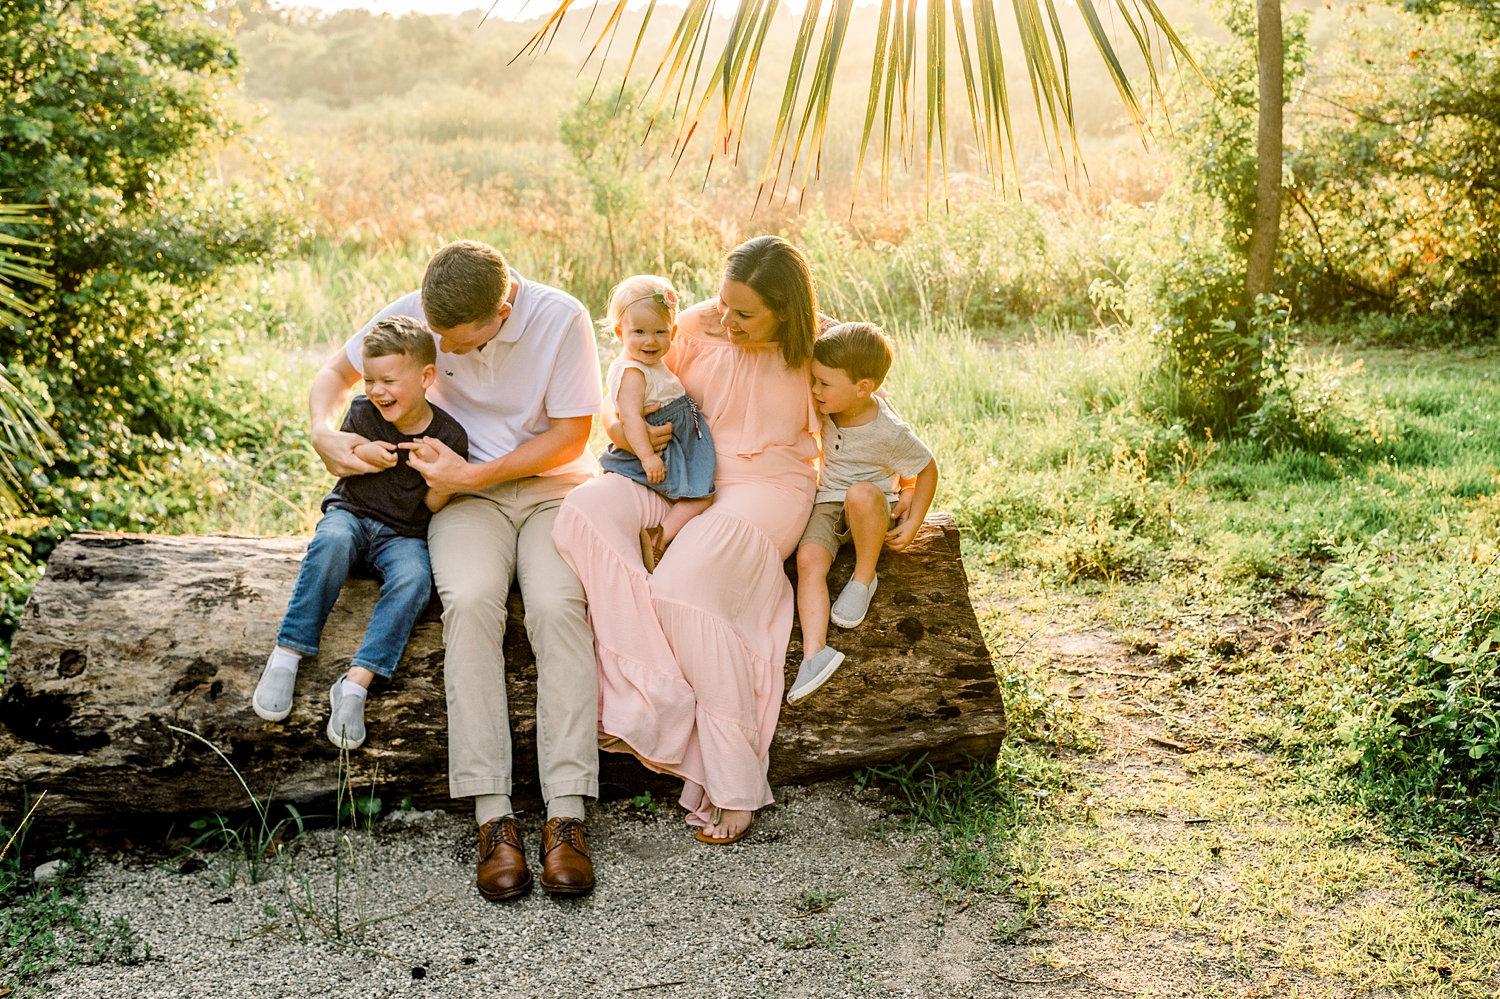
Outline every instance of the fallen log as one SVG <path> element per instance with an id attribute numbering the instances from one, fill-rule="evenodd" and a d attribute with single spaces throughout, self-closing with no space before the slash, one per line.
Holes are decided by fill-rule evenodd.
<path id="1" fill-rule="evenodd" d="M 394 681 L 375 688 L 367 712 L 370 739 L 342 765 L 325 736 L 328 686 L 350 664 L 379 588 L 373 580 L 351 580 L 329 618 L 319 657 L 303 660 L 294 712 L 282 723 L 266 724 L 253 713 L 249 700 L 288 601 L 306 541 L 305 537 L 153 536 L 80 532 L 57 547 L 21 616 L 0 705 L 0 816 L 13 827 L 26 800 L 48 791 L 38 818 L 45 822 L 239 811 L 250 805 L 240 778 L 258 798 L 303 804 L 332 798 L 342 776 L 361 794 L 372 788 L 389 804 L 407 796 L 420 806 L 448 805 L 441 624 L 432 609 L 417 625 Z M 907 553 L 882 555 L 880 586 L 865 624 L 836 638 L 849 660 L 822 690 L 795 708 L 783 708 L 771 756 L 772 784 L 805 783 L 920 752 L 939 763 L 995 749 L 1004 735 L 1004 709 L 991 661 L 970 604 L 954 522 L 940 514 L 930 518 Z M 518 802 L 536 801 L 535 667 L 521 618 L 520 596 L 511 593 L 506 643 Z M 670 786 L 625 755 L 602 753 L 606 796 Z M 800 634 L 793 633 L 788 684 L 801 657 Z M 840 583 L 853 568 L 847 551 L 831 576 Z"/>

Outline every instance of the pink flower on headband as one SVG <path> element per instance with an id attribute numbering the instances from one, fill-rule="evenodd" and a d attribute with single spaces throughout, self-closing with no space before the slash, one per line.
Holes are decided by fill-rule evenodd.
<path id="1" fill-rule="evenodd" d="M 678 297 L 676 292 L 671 288 L 658 287 L 651 297 L 660 304 L 662 304 L 674 310 L 678 309 Z"/>

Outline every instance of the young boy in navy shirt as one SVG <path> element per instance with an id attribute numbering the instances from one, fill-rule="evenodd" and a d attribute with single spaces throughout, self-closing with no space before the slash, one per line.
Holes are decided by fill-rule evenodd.
<path id="1" fill-rule="evenodd" d="M 317 653 L 324 624 L 349 573 L 360 564 L 372 569 L 381 581 L 380 593 L 362 642 L 346 674 L 335 680 L 329 694 L 331 713 L 326 736 L 340 749 L 357 749 L 366 738 L 364 711 L 368 689 L 375 677 L 392 678 L 416 620 L 429 601 L 432 579 L 427 542 L 428 521 L 451 497 L 432 489 L 408 461 L 410 451 L 422 447 L 417 438 L 435 437 L 466 458 L 469 438 L 455 419 L 425 399 L 436 376 L 436 347 L 432 332 L 417 319 L 393 315 L 375 324 L 362 344 L 365 395 L 354 398 L 340 428 L 368 438 L 355 452 L 379 471 L 339 478 L 321 505 L 323 513 L 302 562 L 293 595 L 252 701 L 256 714 L 271 722 L 289 716 L 300 657 Z"/>

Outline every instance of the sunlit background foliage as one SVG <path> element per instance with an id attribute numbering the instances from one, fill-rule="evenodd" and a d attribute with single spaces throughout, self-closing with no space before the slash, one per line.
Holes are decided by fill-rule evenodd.
<path id="1" fill-rule="evenodd" d="M 32 286 L 35 315 L 0 314 L 1 412 L 9 431 L 35 411 L 52 432 L 0 453 L 23 485 L 0 533 L 0 644 L 55 542 L 75 530 L 307 532 L 328 479 L 308 447 L 302 405 L 309 376 L 338 342 L 390 298 L 415 286 L 428 253 L 452 237 L 491 240 L 527 275 L 566 287 L 598 314 L 611 284 L 629 271 L 661 271 L 694 299 L 713 295 L 723 251 L 755 232 L 781 232 L 808 250 L 826 312 L 884 323 L 903 347 L 892 387 L 943 460 L 943 505 L 959 516 L 975 573 L 1015 573 L 1053 590 L 1142 585 L 1168 604 L 1196 586 L 1226 607 L 1305 597 L 1327 603 L 1332 638 L 1304 668 L 1318 677 L 1284 693 L 1285 727 L 1265 736 L 1272 749 L 1330 763 L 1378 807 L 1411 794 L 1440 827 L 1470 831 L 1500 811 L 1500 741 L 1493 545 L 1500 400 L 1455 369 L 1420 382 L 1408 368 L 1460 345 L 1489 355 L 1500 311 L 1499 14 L 1487 3 L 1288 4 L 1286 169 L 1278 300 L 1246 314 L 1241 297 L 1254 151 L 1254 38 L 1248 3 L 1162 3 L 1209 81 L 1166 67 L 1165 102 L 1148 101 L 1148 144 L 1123 121 L 1111 81 L 1080 57 L 1071 75 L 1083 168 L 1049 152 L 1028 108 L 1025 69 L 1013 66 L 1016 158 L 1002 188 L 985 175 L 982 152 L 954 132 L 945 192 L 916 160 L 884 180 L 872 159 L 855 175 L 866 98 L 858 73 L 837 85 L 820 178 L 767 201 L 759 188 L 775 88 L 750 108 L 741 155 L 709 164 L 705 147 L 675 155 L 670 115 L 645 128 L 654 105 L 612 76 L 626 53 L 613 51 L 599 78 L 577 72 L 593 35 L 564 29 L 546 52 L 512 62 L 538 23 L 280 10 L 258 2 L 0 0 L 0 200 L 42 206 L 27 219 L 0 218 L 0 233 L 29 240 L 51 286 Z M 1021 675 L 1006 677 L 1022 734 L 1059 731 L 1046 691 Z M 868 63 L 873 11 L 856 7 L 846 59 Z M 1333 345 L 1398 347 L 1410 359 L 1362 367 Z M 789 32 L 769 32 L 763 73 L 789 59 Z M 1256 343 L 1253 365 L 1237 367 L 1236 337 Z"/>

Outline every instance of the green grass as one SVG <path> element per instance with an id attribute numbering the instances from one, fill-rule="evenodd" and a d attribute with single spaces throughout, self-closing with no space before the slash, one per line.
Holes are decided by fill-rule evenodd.
<path id="1" fill-rule="evenodd" d="M 1453 752 L 1420 727 L 1396 733 L 1366 708 L 1372 684 L 1441 683 L 1409 671 L 1437 641 L 1464 641 L 1465 662 L 1485 666 L 1489 592 L 1476 568 L 1494 557 L 1500 514 L 1500 350 L 1400 351 L 1320 344 L 1303 356 L 1302 393 L 1324 427 L 1317 450 L 1269 450 L 1253 442 L 1209 440 L 1146 409 L 1154 356 L 1142 339 L 1117 329 L 1079 335 L 1059 325 L 989 337 L 954 322 L 889 321 L 899 352 L 887 385 L 899 409 L 937 453 L 943 477 L 935 506 L 958 516 L 976 609 L 1005 691 L 1014 737 L 999 758 L 953 773 L 890 766 L 865 775 L 888 791 L 892 825 L 919 842 L 917 877 L 950 904 L 984 893 L 1013 898 L 1020 914 L 993 927 L 996 941 L 1018 941 L 1041 922 L 1182 935 L 1207 961 L 1260 974 L 1270 964 L 1362 989 L 1396 989 L 1412 995 L 1482 995 L 1480 970 L 1497 957 L 1497 851 L 1479 836 L 1499 813 L 1481 756 L 1462 789 L 1442 789 L 1433 751 Z M 174 452 L 138 501 L 159 503 L 152 530 L 308 533 L 330 480 L 309 449 L 303 415 L 307 381 L 335 344 L 387 297 L 415 283 L 417 250 L 361 252 L 344 244 L 245 278 L 244 308 L 226 307 L 222 378 L 205 389 L 229 417 L 217 445 Z M 1044 644 L 1052 635 L 1108 632 L 1158 680 L 1139 681 L 1140 724 L 1190 746 L 1177 781 L 1122 790 L 1100 774 L 1120 735 L 1097 701 L 1071 696 Z M 1197 813 L 1213 821 L 1142 839 L 1159 814 Z M 1410 627 L 1367 636 L 1359 619 L 1360 600 Z M 838 921 L 825 919 L 788 946 L 837 947 Z M 1281 636 L 1240 644 L 1230 622 Z M 824 904 L 812 892 L 793 904 L 811 914 Z M 1482 689 L 1462 703 L 1483 709 Z"/>
<path id="2" fill-rule="evenodd" d="M 1102 929 L 1140 939 L 1171 932 L 1214 968 L 1236 970 L 1274 995 L 1315 978 L 1315 994 L 1389 990 L 1412 996 L 1490 996 L 1500 951 L 1500 852 L 1490 838 L 1500 807 L 1493 770 L 1456 767 L 1449 745 L 1418 724 L 1396 735 L 1373 724 L 1369 702 L 1431 690 L 1436 713 L 1477 745 L 1500 687 L 1453 689 L 1404 664 L 1426 662 L 1441 638 L 1483 677 L 1499 646 L 1483 643 L 1500 600 L 1485 571 L 1500 548 L 1500 355 L 1492 350 L 1398 352 L 1319 346 L 1309 364 L 1339 366 L 1343 397 L 1330 411 L 1338 432 L 1324 452 L 1270 451 L 1248 442 L 1215 442 L 1177 431 L 1131 406 L 1148 361 L 1137 344 L 1046 333 L 1019 343 L 982 342 L 957 330 L 927 329 L 905 341 L 892 381 L 897 401 L 939 453 L 945 480 L 936 506 L 960 512 L 974 601 L 1004 684 L 1015 739 L 998 762 L 953 774 L 881 771 L 894 819 L 921 842 L 919 878 L 948 900 L 994 891 L 1020 904 L 1020 915 L 995 927 L 996 940 L 1016 941 L 1042 922 Z M 1037 637 L 1102 629 L 1143 659 L 1139 715 L 1135 722 L 1197 748 L 1144 785 L 1120 785 L 1107 775 L 1121 730 L 1098 702 L 1070 697 Z M 1366 642 L 1357 600 L 1374 601 L 1370 617 L 1417 623 Z M 1264 627 L 1274 636 L 1246 644 L 1226 635 L 1226 621 Z"/>
<path id="3" fill-rule="evenodd" d="M 139 945 L 126 919 L 106 922 L 99 914 L 86 908 L 78 879 L 85 869 L 87 854 L 67 836 L 59 847 L 55 841 L 44 856 L 28 849 L 28 827 L 31 816 L 29 811 L 13 832 L 0 824 L 0 964 L 0 995 L 29 995 L 46 973 L 66 967 L 107 962 L 133 964 L 149 959 L 150 949 Z M 34 881 L 31 873 L 42 859 L 61 860 L 66 864 L 57 878 L 40 884 Z"/>

